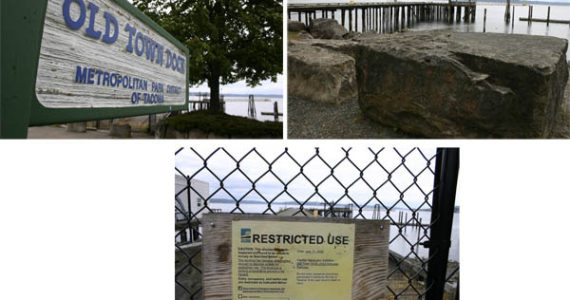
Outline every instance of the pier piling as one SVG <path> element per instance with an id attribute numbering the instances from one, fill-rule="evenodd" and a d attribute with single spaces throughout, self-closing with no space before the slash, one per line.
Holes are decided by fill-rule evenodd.
<path id="1" fill-rule="evenodd" d="M 484 34 L 486 31 L 486 24 L 487 14 L 487 10 L 486 7 L 484 10 L 483 29 Z"/>
<path id="2" fill-rule="evenodd" d="M 293 4 L 288 5 L 287 17 L 290 19 L 296 18 L 299 22 L 304 22 L 308 27 L 312 20 L 319 17 L 336 20 L 349 31 L 359 31 L 361 32 L 372 31 L 379 33 L 389 33 L 402 30 L 410 27 L 419 22 L 442 21 L 453 23 L 455 18 L 455 22 L 461 22 L 462 18 L 464 22 L 475 22 L 476 2 L 455 2 L 443 3 L 421 2 L 376 2 L 374 3 L 327 3 Z M 340 14 L 336 15 L 337 10 L 340 10 Z M 362 24 L 359 26 L 359 20 Z M 528 13 L 531 15 L 532 11 Z"/>

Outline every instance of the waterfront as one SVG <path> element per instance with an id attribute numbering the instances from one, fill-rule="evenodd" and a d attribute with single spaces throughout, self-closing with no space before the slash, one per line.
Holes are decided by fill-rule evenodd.
<path id="1" fill-rule="evenodd" d="M 570 26 L 566 24 L 558 24 L 550 23 L 547 27 L 547 23 L 535 22 L 519 21 L 520 17 L 528 17 L 529 6 L 524 6 L 519 3 L 511 4 L 515 7 L 514 22 L 506 24 L 504 20 L 505 4 L 501 3 L 477 2 L 476 15 L 475 22 L 467 22 L 463 21 L 450 23 L 443 21 L 420 22 L 405 30 L 417 31 L 424 30 L 447 29 L 464 32 L 485 32 L 516 34 L 542 35 L 568 39 L 570 38 Z M 569 20 L 570 10 L 570 6 L 561 5 L 533 4 L 533 18 L 546 18 L 549 5 L 551 8 L 550 19 Z M 315 3 L 346 3 L 349 1 L 339 0 L 290 0 L 288 4 Z M 341 15 L 340 9 L 335 12 L 335 19 L 340 21 Z M 356 3 L 377 2 L 390 2 L 384 1 L 364 0 Z M 487 8 L 487 13 L 486 24 L 484 24 L 484 12 Z M 291 19 L 296 20 L 297 15 L 293 12 Z M 360 11 L 355 19 L 359 21 L 360 15 Z M 411 2 L 409 1 L 397 1 L 400 3 Z M 348 30 L 348 24 L 344 25 Z"/>
<path id="2" fill-rule="evenodd" d="M 263 121 L 274 121 L 274 116 L 261 115 L 262 112 L 266 112 L 273 113 L 274 107 L 274 102 L 277 102 L 279 114 L 283 112 L 283 99 L 274 96 L 254 95 L 255 98 L 256 120 Z M 248 117 L 248 95 L 238 95 L 240 96 L 224 97 L 225 105 L 225 113 L 228 114 L 238 116 Z M 203 97 L 197 96 L 190 96 L 190 101 L 195 101 L 203 99 Z M 283 117 L 279 117 L 279 121 L 283 122 Z M 192 110 L 191 106 L 189 110 Z"/>
<path id="3" fill-rule="evenodd" d="M 398 226 L 392 225 L 390 229 L 390 250 L 394 251 L 399 254 L 405 256 L 411 252 L 411 244 L 416 244 L 419 231 L 420 241 L 423 242 L 427 240 L 426 236 L 429 236 L 429 230 L 418 229 L 417 227 L 411 226 L 402 227 L 402 231 L 400 236 Z M 459 212 L 454 213 L 450 252 L 449 251 L 449 261 L 459 261 Z M 217 199 L 214 199 L 207 204 L 209 208 L 218 212 L 229 213 L 241 213 L 233 203 L 226 203 L 227 199 L 222 202 Z M 241 203 L 239 207 L 244 213 L 266 213 L 271 214 L 272 212 L 267 210 L 267 205 L 260 202 L 254 202 L 248 201 L 245 203 Z M 358 215 L 358 209 L 352 206 L 352 216 L 361 219 L 375 219 L 374 204 L 370 204 L 362 209 L 362 215 Z M 404 217 L 410 219 L 413 212 L 397 207 L 390 211 L 390 216 L 392 223 L 398 222 L 400 211 Z M 272 203 L 271 209 L 276 212 L 289 208 L 299 207 L 289 202 Z M 422 220 L 422 224 L 427 226 L 430 222 L 431 212 L 426 210 L 419 210 L 417 218 Z M 421 246 L 418 248 L 414 247 L 414 252 L 424 259 L 428 257 L 428 249 Z M 307 209 L 322 209 L 323 205 L 317 205 L 313 203 L 308 203 L 303 206 Z M 386 210 L 382 208 L 380 212 L 380 219 L 386 218 Z M 338 208 L 343 208 L 347 204 L 338 204 Z M 296 216 L 304 216 L 300 211 Z M 416 258 L 412 253 L 410 258 Z"/>

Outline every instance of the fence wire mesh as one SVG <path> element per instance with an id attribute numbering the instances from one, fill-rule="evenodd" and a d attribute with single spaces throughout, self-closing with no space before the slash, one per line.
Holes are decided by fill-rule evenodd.
<path id="1" fill-rule="evenodd" d="M 428 288 L 425 282 L 428 270 L 429 252 L 423 245 L 430 240 L 430 233 L 435 169 L 436 149 L 413 148 L 404 150 L 394 148 L 366 149 L 343 148 L 339 149 L 266 149 L 228 150 L 222 147 L 204 151 L 193 148 L 181 148 L 176 153 L 176 180 L 175 199 L 176 231 L 175 236 L 176 258 L 176 269 L 175 278 L 177 299 L 202 299 L 201 264 L 200 246 L 202 237 L 200 220 L 203 213 L 253 213 L 278 215 L 390 220 L 390 248 L 387 293 L 389 299 L 424 299 Z M 459 263 L 450 263 L 446 280 L 452 288 L 458 279 Z M 458 251 L 452 244 L 450 259 L 458 262 Z M 446 291 L 443 299 L 453 299 L 453 291 Z"/>

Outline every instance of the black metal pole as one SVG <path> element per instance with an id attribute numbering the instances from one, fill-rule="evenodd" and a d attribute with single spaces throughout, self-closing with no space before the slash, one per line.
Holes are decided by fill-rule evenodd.
<path id="1" fill-rule="evenodd" d="M 442 300 L 444 291 L 449 250 L 451 243 L 451 232 L 453 221 L 454 209 L 459 166 L 459 148 L 437 148 L 434 184 L 433 204 L 431 218 L 431 237 L 429 242 L 424 243 L 425 247 L 429 248 L 429 255 L 426 300 Z"/>

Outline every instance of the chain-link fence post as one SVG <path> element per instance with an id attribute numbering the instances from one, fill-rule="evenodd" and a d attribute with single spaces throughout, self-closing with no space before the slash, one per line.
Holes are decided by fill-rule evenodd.
<path id="1" fill-rule="evenodd" d="M 451 234 L 455 204 L 455 200 L 459 166 L 459 148 L 437 148 L 434 186 L 433 203 L 430 228 L 431 232 L 431 240 L 423 245 L 429 248 L 429 257 L 428 268 L 426 300 L 442 300 L 445 286 L 449 250 L 451 243 Z"/>

